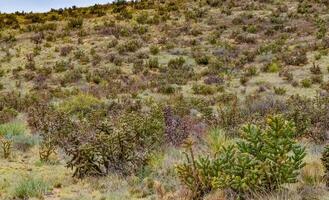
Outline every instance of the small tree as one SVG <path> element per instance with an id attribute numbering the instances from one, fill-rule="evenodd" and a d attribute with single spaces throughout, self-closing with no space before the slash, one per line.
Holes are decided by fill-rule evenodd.
<path id="1" fill-rule="evenodd" d="M 249 124 L 242 129 L 242 140 L 235 145 L 223 146 L 213 159 L 206 157 L 195 158 L 190 146 L 187 152 L 187 158 L 188 162 L 177 166 L 178 175 L 182 182 L 192 191 L 194 198 L 198 199 L 208 192 L 214 189 L 231 189 L 241 196 L 252 191 L 262 190 L 271 191 L 276 189 L 283 184 L 296 182 L 299 171 L 304 165 L 303 160 L 305 156 L 305 150 L 293 140 L 296 134 L 295 129 L 292 123 L 285 120 L 280 116 L 276 116 L 268 119 L 266 128 L 262 129 L 257 126 Z"/>
<path id="2" fill-rule="evenodd" d="M 277 189 L 282 184 L 295 182 L 300 170 L 304 165 L 303 160 L 306 154 L 304 148 L 297 144 L 294 140 L 296 133 L 294 125 L 290 122 L 279 116 L 275 116 L 267 119 L 267 128 L 263 130 L 256 126 L 252 125 L 245 126 L 243 129 L 242 141 L 237 143 L 239 151 L 243 154 L 247 154 L 253 157 L 258 164 L 262 168 L 260 172 L 264 175 L 264 179 L 262 181 L 262 185 L 265 189 L 272 190 Z"/>

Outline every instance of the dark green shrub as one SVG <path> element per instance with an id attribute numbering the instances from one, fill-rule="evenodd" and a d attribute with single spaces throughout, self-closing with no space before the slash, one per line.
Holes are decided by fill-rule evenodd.
<path id="1" fill-rule="evenodd" d="M 285 120 L 279 116 L 268 118 L 266 129 L 262 129 L 254 125 L 249 124 L 242 129 L 242 140 L 237 142 L 236 146 L 232 145 L 223 148 L 217 153 L 213 159 L 206 157 L 195 158 L 190 146 L 187 153 L 188 163 L 181 164 L 176 167 L 179 177 L 184 184 L 189 187 L 193 193 L 195 198 L 199 198 L 208 192 L 215 189 L 231 189 L 241 195 L 247 194 L 252 191 L 271 191 L 277 189 L 284 183 L 295 183 L 299 174 L 299 170 L 304 166 L 303 159 L 305 156 L 305 149 L 298 145 L 294 139 L 296 133 L 293 124 Z"/>
<path id="2" fill-rule="evenodd" d="M 150 49 L 151 54 L 154 55 L 158 54 L 160 50 L 159 51 L 159 47 L 155 46 L 151 46 Z"/>
<path id="3" fill-rule="evenodd" d="M 54 67 L 55 72 L 59 73 L 62 72 L 69 70 L 67 69 L 72 69 L 73 67 L 73 63 L 72 65 L 71 61 L 61 60 L 63 61 L 57 61 L 54 66 L 53 69 Z"/>
<path id="4" fill-rule="evenodd" d="M 222 5 L 224 1 L 222 0 L 207 0 L 207 2 L 206 0 L 207 4 L 213 7 L 218 7 Z"/>
<path id="5" fill-rule="evenodd" d="M 67 26 L 68 28 L 72 28 L 73 29 L 78 28 L 82 28 L 83 24 L 83 18 L 72 18 L 68 21 Z"/>
<path id="6" fill-rule="evenodd" d="M 301 85 L 305 88 L 310 88 L 312 85 L 312 81 L 310 79 L 306 78 L 306 79 L 301 80 Z"/>
<path id="7" fill-rule="evenodd" d="M 243 86 L 247 86 L 246 85 L 250 79 L 248 76 L 243 75 L 243 76 L 240 77 L 240 82 Z"/>
<path id="8" fill-rule="evenodd" d="M 143 24 L 147 23 L 149 15 L 147 12 L 142 12 L 137 16 L 136 20 L 139 24 Z"/>
<path id="9" fill-rule="evenodd" d="M 267 64 L 261 69 L 265 72 L 271 73 L 275 73 L 279 71 L 280 71 L 281 67 L 281 65 L 277 62 L 271 62 Z"/>
<path id="10" fill-rule="evenodd" d="M 274 90 L 275 94 L 280 95 L 285 95 L 286 93 L 286 89 L 283 87 L 274 87 Z"/>
<path id="11" fill-rule="evenodd" d="M 297 144 L 297 143 L 294 139 L 297 134 L 293 123 L 287 121 L 283 118 L 279 116 L 267 118 L 267 128 L 263 130 L 256 126 L 250 125 L 243 128 L 242 136 L 243 140 L 237 144 L 240 152 L 244 154 L 249 154 L 262 164 L 259 166 L 267 166 L 268 168 L 263 171 L 261 169 L 261 175 L 265 175 L 265 179 L 262 182 L 262 187 L 272 190 L 277 188 L 282 184 L 296 182 L 300 169 L 304 166 L 303 159 L 306 154 L 304 148 Z"/>
<path id="12" fill-rule="evenodd" d="M 112 48 L 117 46 L 119 42 L 118 41 L 117 39 L 111 39 L 107 46 L 108 48 Z"/>
<path id="13" fill-rule="evenodd" d="M 208 65 L 210 61 L 210 57 L 207 55 L 202 53 L 198 53 L 194 55 L 193 55 L 197 64 L 202 65 Z"/>
<path id="14" fill-rule="evenodd" d="M 301 14 L 311 13 L 312 11 L 312 4 L 307 1 L 300 1 L 297 8 L 297 12 Z"/>
<path id="15" fill-rule="evenodd" d="M 168 63 L 168 68 L 173 69 L 178 69 L 182 68 L 185 62 L 185 59 L 183 57 L 179 57 L 179 58 L 170 59 Z"/>
<path id="16" fill-rule="evenodd" d="M 215 93 L 216 91 L 216 89 L 212 86 L 201 84 L 194 84 L 192 88 L 192 89 L 194 93 L 194 94 L 205 95 L 211 95 Z"/>
<path id="17" fill-rule="evenodd" d="M 166 85 L 161 85 L 158 91 L 159 92 L 165 94 L 174 94 L 176 92 L 176 88 L 172 85 L 168 85 L 164 84 Z"/>
<path id="18" fill-rule="evenodd" d="M 193 67 L 189 65 L 185 64 L 185 59 L 182 57 L 178 57 L 180 58 L 175 58 L 170 60 L 168 63 L 168 64 L 167 68 L 164 67 L 159 70 L 161 70 L 161 74 L 160 77 L 161 81 L 166 82 L 170 84 L 176 84 L 180 85 L 185 84 L 193 77 L 194 73 Z"/>
<path id="19" fill-rule="evenodd" d="M 155 69 L 159 68 L 159 63 L 158 58 L 154 57 L 155 58 L 151 58 L 147 61 L 146 66 L 151 69 Z"/>
<path id="20" fill-rule="evenodd" d="M 118 51 L 120 54 L 128 52 L 134 52 L 138 50 L 142 45 L 141 41 L 135 39 L 131 39 L 133 40 L 130 40 L 122 44 L 121 44 L 117 47 Z"/>

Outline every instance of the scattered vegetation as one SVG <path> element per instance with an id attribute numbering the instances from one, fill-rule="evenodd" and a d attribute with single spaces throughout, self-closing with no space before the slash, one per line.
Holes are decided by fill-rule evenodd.
<path id="1" fill-rule="evenodd" d="M 45 13 L 0 13 L 0 199 L 229 199 L 324 199 L 329 196 L 328 183 L 329 98 L 328 63 L 329 40 L 327 36 L 329 5 L 327 1 L 241 1 L 237 0 L 159 1 L 121 1 L 82 8 L 74 7 L 49 11 Z"/>

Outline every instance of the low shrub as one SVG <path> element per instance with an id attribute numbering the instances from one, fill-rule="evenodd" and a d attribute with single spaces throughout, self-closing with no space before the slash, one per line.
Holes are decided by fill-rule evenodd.
<path id="1" fill-rule="evenodd" d="M 286 65 L 294 65 L 299 66 L 304 65 L 308 63 L 307 54 L 306 56 L 307 51 L 305 49 L 301 48 L 297 48 L 293 50 L 293 51 L 285 53 L 283 56 L 283 61 L 284 61 Z"/>
<path id="2" fill-rule="evenodd" d="M 285 95 L 286 93 L 286 89 L 283 87 L 274 87 L 274 90 L 275 94 L 280 95 Z"/>
<path id="3" fill-rule="evenodd" d="M 146 66 L 151 69 L 155 69 L 159 68 L 159 63 L 158 58 L 154 57 L 156 58 L 151 58 L 147 61 Z"/>
<path id="4" fill-rule="evenodd" d="M 322 143 L 327 140 L 326 132 L 329 130 L 327 114 L 326 110 L 329 108 L 329 98 L 326 96 L 321 96 L 319 95 L 314 98 L 305 98 L 298 96 L 293 96 L 288 100 L 287 105 L 289 105 L 288 112 L 285 113 L 288 119 L 292 120 L 296 125 L 298 132 L 299 136 L 307 137 L 317 143 Z"/>
<path id="5" fill-rule="evenodd" d="M 261 69 L 265 72 L 272 73 L 274 73 L 279 72 L 281 68 L 281 65 L 277 62 L 272 62 L 267 64 Z"/>
<path id="6" fill-rule="evenodd" d="M 164 84 L 166 85 L 161 85 L 159 88 L 158 92 L 165 94 L 174 94 L 176 91 L 176 87 L 172 85 L 170 85 Z"/>
<path id="7" fill-rule="evenodd" d="M 208 65 L 210 61 L 210 57 L 204 54 L 197 54 L 195 55 L 194 56 L 195 60 L 197 64 L 202 65 Z"/>
<path id="8" fill-rule="evenodd" d="M 102 103 L 102 101 L 95 97 L 91 95 L 87 94 L 78 94 L 78 95 L 71 97 L 62 103 L 58 106 L 58 110 L 67 114 L 72 115 L 84 116 L 87 114 L 94 108 L 101 105 Z"/>
<path id="9" fill-rule="evenodd" d="M 213 95 L 216 91 L 216 89 L 212 86 L 200 84 L 194 84 L 192 88 L 192 89 L 194 93 L 194 94 L 203 95 Z"/>
<path id="10" fill-rule="evenodd" d="M 38 135 L 18 135 L 13 137 L 13 146 L 14 148 L 19 150 L 23 152 L 25 152 L 31 148 L 32 147 L 39 143 L 40 139 Z"/>
<path id="11" fill-rule="evenodd" d="M 17 198 L 22 199 L 39 198 L 41 199 L 46 193 L 50 191 L 51 187 L 50 187 L 49 183 L 40 178 L 28 177 L 30 178 L 24 178 L 18 182 L 14 189 L 13 194 L 14 197 Z"/>
<path id="12" fill-rule="evenodd" d="M 73 29 L 78 29 L 82 28 L 83 24 L 83 19 L 81 18 L 73 18 L 69 19 L 69 20 L 67 24 L 67 27 Z"/>
<path id="13" fill-rule="evenodd" d="M 193 67 L 184 63 L 187 61 L 182 57 L 178 57 L 180 58 L 174 58 L 170 60 L 169 60 L 168 64 L 166 68 L 164 67 L 160 69 L 161 73 L 160 78 L 162 82 L 166 82 L 170 84 L 174 84 L 181 85 L 186 84 L 193 77 L 194 73 Z"/>
<path id="14" fill-rule="evenodd" d="M 119 44 L 119 46 L 117 46 L 117 49 L 120 54 L 126 53 L 129 52 L 135 52 L 139 49 L 141 48 L 142 44 L 140 40 L 134 39 L 132 39 L 122 44 Z"/>
<path id="15" fill-rule="evenodd" d="M 15 109 L 6 107 L 4 108 L 0 111 L 0 124 L 3 123 L 7 123 L 13 120 L 18 114 L 18 113 Z"/>
<path id="16" fill-rule="evenodd" d="M 27 128 L 26 127 L 22 122 L 12 122 L 8 123 L 0 125 L 0 141 L 2 145 L 3 154 L 4 158 L 8 158 L 10 156 L 11 152 L 12 145 L 14 137 L 15 137 L 27 134 L 26 133 Z"/>
<path id="17" fill-rule="evenodd" d="M 301 85 L 305 88 L 310 88 L 312 85 L 312 81 L 310 79 L 306 78 L 306 79 L 301 80 Z"/>
<path id="18" fill-rule="evenodd" d="M 154 55 L 158 54 L 160 50 L 158 46 L 151 46 L 150 49 L 151 54 Z"/>

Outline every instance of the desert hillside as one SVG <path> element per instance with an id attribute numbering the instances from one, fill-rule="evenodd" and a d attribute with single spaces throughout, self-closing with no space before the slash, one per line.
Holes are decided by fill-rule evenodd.
<path id="1" fill-rule="evenodd" d="M 174 200 L 316 200 L 329 199 L 329 110 L 329 0 L 147 0 L 127 2 L 120 0 L 111 4 L 55 10 L 45 13 L 26 13 L 0 14 L 0 200 L 29 199 L 62 200 L 121 200 L 125 199 Z"/>

